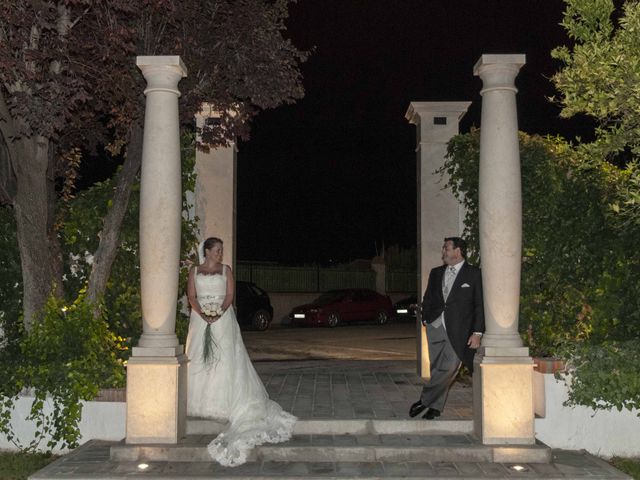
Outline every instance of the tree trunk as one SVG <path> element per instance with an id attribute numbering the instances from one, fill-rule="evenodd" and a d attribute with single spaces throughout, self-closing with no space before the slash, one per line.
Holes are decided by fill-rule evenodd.
<path id="1" fill-rule="evenodd" d="M 124 217 L 126 213 L 133 185 L 141 165 L 143 133 L 142 128 L 138 123 L 133 124 L 124 164 L 117 176 L 112 205 L 105 218 L 103 228 L 100 234 L 100 240 L 98 248 L 95 253 L 91 272 L 89 278 L 87 293 L 88 300 L 95 302 L 101 298 L 104 294 L 113 263 L 116 257 L 119 244 L 119 237 Z"/>
<path id="2" fill-rule="evenodd" d="M 16 169 L 16 194 L 14 204 L 14 211 L 17 227 L 17 236 L 21 261 L 23 284 L 23 307 L 25 328 L 29 330 L 51 293 L 61 294 L 61 263 L 60 248 L 54 226 L 55 195 L 53 177 L 51 146 L 48 138 L 36 135 L 29 138 L 24 137 L 16 141 L 15 150 L 18 154 L 14 164 Z"/>

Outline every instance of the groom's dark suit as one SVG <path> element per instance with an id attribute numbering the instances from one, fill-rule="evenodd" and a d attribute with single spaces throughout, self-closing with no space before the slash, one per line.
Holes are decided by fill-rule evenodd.
<path id="1" fill-rule="evenodd" d="M 468 338 L 475 332 L 485 332 L 484 319 L 481 270 L 465 261 L 457 275 L 445 302 L 442 289 L 446 265 L 434 268 L 430 272 L 427 289 L 424 295 L 422 306 L 422 318 L 424 323 L 431 324 L 438 319 L 443 312 L 448 340 L 462 363 L 472 372 L 473 366 L 473 359 L 475 351 L 467 347 Z"/>
<path id="2" fill-rule="evenodd" d="M 431 379 L 423 387 L 420 403 L 424 406 L 439 412 L 443 410 L 449 387 L 455 378 L 461 362 L 472 372 L 475 350 L 470 348 L 467 344 L 471 335 L 476 332 L 484 333 L 484 320 L 481 272 L 479 268 L 469 265 L 465 261 L 459 269 L 446 299 L 443 293 L 444 279 L 448 267 L 444 265 L 431 270 L 422 305 L 422 321 L 427 327 L 427 336 L 429 347 Z M 444 323 L 441 316 L 444 312 Z"/>

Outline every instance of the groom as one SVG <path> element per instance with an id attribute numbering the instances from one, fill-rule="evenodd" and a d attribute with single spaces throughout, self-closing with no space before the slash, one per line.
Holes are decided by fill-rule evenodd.
<path id="1" fill-rule="evenodd" d="M 444 239 L 442 250 L 442 258 L 444 265 L 431 270 L 422 305 L 422 323 L 426 325 L 429 351 L 431 377 L 423 388 L 420 400 L 412 405 L 409 413 L 410 417 L 414 417 L 426 409 L 423 418 L 430 420 L 440 416 L 445 404 L 449 389 L 462 363 L 473 372 L 473 358 L 484 331 L 484 320 L 481 269 L 466 263 L 466 244 L 460 237 L 449 237 Z"/>

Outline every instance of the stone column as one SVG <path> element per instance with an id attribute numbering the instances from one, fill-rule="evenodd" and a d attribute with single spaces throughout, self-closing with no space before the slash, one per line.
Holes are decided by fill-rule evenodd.
<path id="1" fill-rule="evenodd" d="M 195 194 L 195 215 L 199 218 L 198 224 L 202 240 L 212 236 L 220 238 L 224 244 L 224 262 L 230 266 L 235 271 L 236 257 L 236 203 L 237 181 L 237 149 L 234 142 L 227 147 L 212 148 L 208 153 L 196 150 L 196 167 L 197 176 Z M 206 122 L 214 122 L 221 116 L 211 105 L 204 103 L 200 112 L 196 116 L 196 126 L 202 128 Z"/>
<path id="2" fill-rule="evenodd" d="M 178 291 L 178 272 L 180 257 L 182 203 L 181 198 L 181 171 L 178 110 L 178 83 L 186 74 L 186 69 L 179 56 L 138 56 L 136 62 L 147 82 L 145 118 L 141 172 L 140 234 L 141 297 L 143 320 L 143 333 L 127 364 L 127 443 L 175 443 L 185 434 L 186 404 L 186 357 L 175 333 L 175 325 Z"/>
<path id="3" fill-rule="evenodd" d="M 441 252 L 444 237 L 461 235 L 464 228 L 464 209 L 450 190 L 443 188 L 449 177 L 434 173 L 444 165 L 447 144 L 452 137 L 459 133 L 459 122 L 466 112 L 471 102 L 412 102 L 405 116 L 409 122 L 416 125 L 417 141 L 417 207 L 417 248 L 419 280 L 417 296 L 419 303 L 426 289 L 430 270 L 442 263 Z M 426 329 L 417 319 L 417 373 L 424 378 L 428 378 L 430 374 Z"/>
<path id="4" fill-rule="evenodd" d="M 474 67 L 474 74 L 483 79 L 479 187 L 479 220 L 486 331 L 475 360 L 474 383 L 474 416 L 477 434 L 485 444 L 534 444 L 533 381 L 533 363 L 518 333 L 518 318 L 520 287 L 522 227 L 522 208 L 520 163 L 517 118 L 515 78 L 525 62 L 525 55 L 482 55 Z"/>
<path id="5" fill-rule="evenodd" d="M 380 256 L 375 256 L 371 262 L 371 269 L 375 272 L 376 276 L 375 281 L 375 291 L 383 295 L 387 295 L 386 288 L 386 266 L 385 262 L 384 257 Z"/>

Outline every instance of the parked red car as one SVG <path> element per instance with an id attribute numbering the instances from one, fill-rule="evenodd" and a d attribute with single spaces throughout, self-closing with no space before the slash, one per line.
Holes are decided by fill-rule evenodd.
<path id="1" fill-rule="evenodd" d="M 366 320 L 373 320 L 380 325 L 386 324 L 392 314 L 392 304 L 390 298 L 368 289 L 345 289 L 341 290 L 331 290 L 323 294 L 310 304 L 298 306 L 292 309 L 290 316 L 291 326 L 318 326 L 323 325 L 334 327 L 341 323 Z"/>

